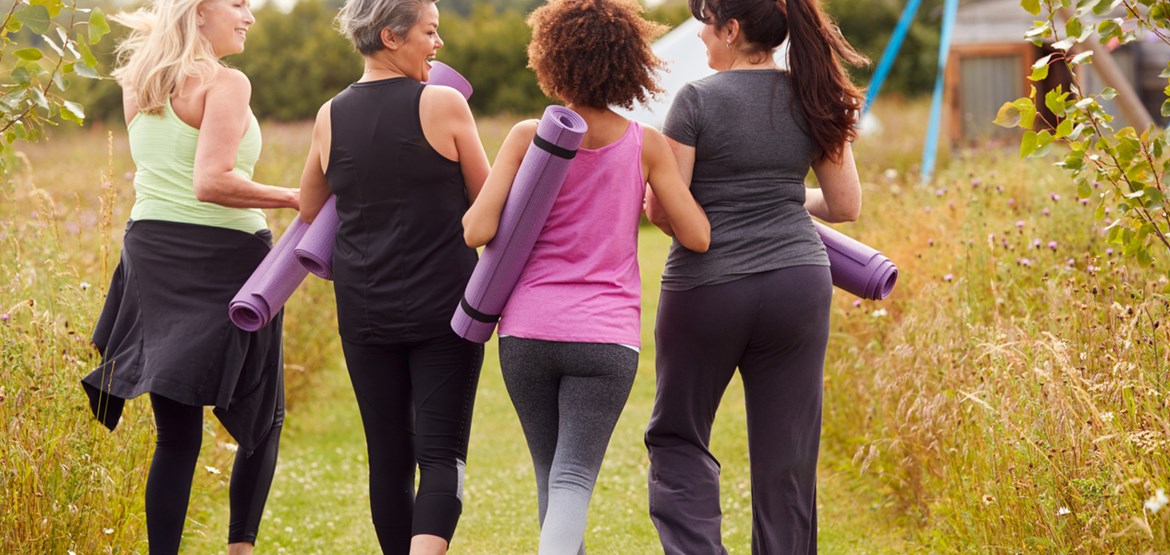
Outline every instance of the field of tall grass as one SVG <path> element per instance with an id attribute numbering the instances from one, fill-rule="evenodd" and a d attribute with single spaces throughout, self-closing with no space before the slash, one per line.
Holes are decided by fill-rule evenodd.
<path id="1" fill-rule="evenodd" d="M 1170 295 L 1170 252 L 1149 269 L 1136 266 L 1112 251 L 1093 212 L 1049 161 L 1019 161 L 1010 145 L 944 152 L 939 172 L 928 186 L 917 181 L 925 107 L 892 99 L 875 107 L 885 130 L 854 145 L 866 195 L 861 220 L 837 228 L 881 250 L 901 269 L 898 287 L 885 302 L 861 301 L 839 291 L 835 298 L 826 380 L 822 460 L 822 552 L 834 553 L 1170 553 L 1170 458 Z M 88 338 L 117 257 L 132 194 L 124 130 L 93 128 L 24 148 L 23 171 L 0 185 L 0 421 L 0 553 L 145 553 L 142 491 L 154 441 L 148 401 L 132 401 L 113 435 L 92 420 L 78 381 L 97 363 Z M 288 305 L 285 334 L 290 429 L 262 533 L 261 552 L 373 552 L 369 523 L 340 523 L 337 510 L 368 517 L 362 485 L 361 445 L 334 445 L 328 426 L 357 427 L 350 417 L 322 413 L 331 395 L 346 402 L 345 377 L 336 338 L 330 285 L 310 278 Z M 468 477 L 469 504 L 454 549 L 466 553 L 514 553 L 534 550 L 535 512 L 527 456 L 489 352 L 476 415 Z M 614 440 L 591 512 L 589 547 L 597 553 L 652 553 L 656 544 L 645 508 L 645 449 L 636 443 L 654 392 L 652 326 L 665 241 L 643 229 L 644 348 L 636 387 Z M 191 553 L 221 550 L 233 444 L 209 413 L 185 540 Z M 746 553 L 750 521 L 740 400 L 734 385 L 717 420 L 729 552 Z M 264 183 L 293 184 L 302 167 L 308 129 L 305 125 L 264 125 L 265 149 L 256 174 Z M 511 122 L 492 118 L 480 126 L 492 154 Z M 297 501 L 335 487 L 338 507 Z M 294 214 L 271 211 L 272 228 L 282 230 Z M 345 458 L 329 473 L 317 470 L 333 451 Z"/>

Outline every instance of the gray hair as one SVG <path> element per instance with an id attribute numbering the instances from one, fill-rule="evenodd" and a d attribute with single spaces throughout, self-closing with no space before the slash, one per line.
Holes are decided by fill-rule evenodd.
<path id="1" fill-rule="evenodd" d="M 345 4 L 336 17 L 336 24 L 339 30 L 363 56 L 369 56 L 383 49 L 381 31 L 388 28 L 396 37 L 405 38 L 412 27 L 417 23 L 422 7 L 428 2 L 433 3 L 439 0 L 347 0 Z"/>

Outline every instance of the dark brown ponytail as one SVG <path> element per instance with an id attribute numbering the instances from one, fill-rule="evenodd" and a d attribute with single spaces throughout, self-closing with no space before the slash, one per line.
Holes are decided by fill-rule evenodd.
<path id="1" fill-rule="evenodd" d="M 788 37 L 789 69 L 797 102 L 807 124 L 806 131 L 818 147 L 820 154 L 818 160 L 839 161 L 845 144 L 856 137 L 856 127 L 864 99 L 861 90 L 851 82 L 842 65 L 842 60 L 852 65 L 867 65 L 869 60 L 852 48 L 820 8 L 816 0 L 688 0 L 690 10 L 696 19 L 722 28 L 731 18 L 738 21 L 750 56 L 769 56 Z"/>
<path id="2" fill-rule="evenodd" d="M 808 123 L 807 131 L 819 148 L 821 160 L 839 161 L 845 144 L 856 137 L 856 128 L 864 99 L 861 89 L 851 82 L 841 63 L 842 60 L 854 66 L 869 64 L 869 60 L 852 48 L 819 7 L 817 0 L 781 0 L 786 2 L 789 31 L 789 69 L 797 98 Z"/>

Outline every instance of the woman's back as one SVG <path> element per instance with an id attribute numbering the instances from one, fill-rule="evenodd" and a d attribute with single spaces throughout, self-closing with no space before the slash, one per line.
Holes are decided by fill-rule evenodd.
<path id="1" fill-rule="evenodd" d="M 338 298 L 340 333 L 352 342 L 407 341 L 432 337 L 448 331 L 450 316 L 476 263 L 476 252 L 463 244 L 460 218 L 469 205 L 459 163 L 440 156 L 425 139 L 419 119 L 419 99 L 425 86 L 407 77 L 355 83 L 331 101 L 331 139 L 326 177 L 336 199 L 340 225 L 334 251 L 335 288 Z"/>
<path id="2" fill-rule="evenodd" d="M 500 334 L 552 341 L 568 341 L 640 345 L 640 278 L 637 260 L 637 235 L 645 188 L 645 179 L 642 166 L 642 128 L 636 123 L 627 121 L 627 127 L 617 140 L 596 148 L 579 148 L 556 200 L 534 245 L 523 272 L 505 308 L 500 325 Z"/>
<path id="3" fill-rule="evenodd" d="M 690 191 L 702 206 L 711 223 L 711 243 L 707 254 L 696 254 L 674 243 L 662 278 L 665 290 L 681 290 L 727 282 L 757 272 L 802 265 L 828 265 L 827 257 L 806 209 L 804 180 L 818 153 L 813 140 L 804 132 L 804 120 L 797 119 L 789 73 L 776 70 L 725 71 L 686 85 L 679 93 L 664 126 L 665 135 L 696 150 Z"/>

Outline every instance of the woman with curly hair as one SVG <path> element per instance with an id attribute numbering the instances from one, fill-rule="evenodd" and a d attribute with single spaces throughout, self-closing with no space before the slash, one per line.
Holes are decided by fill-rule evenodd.
<path id="1" fill-rule="evenodd" d="M 844 71 L 840 60 L 857 64 L 866 62 L 841 36 L 814 0 L 690 0 L 691 11 L 703 24 L 699 36 L 707 47 L 708 65 L 718 73 L 686 85 L 676 96 L 663 129 L 692 192 L 711 217 L 711 250 L 700 257 L 675 243 L 664 270 L 656 332 L 656 399 L 646 436 L 650 459 L 649 507 L 666 554 L 726 553 L 720 537 L 719 463 L 708 449 L 716 408 L 737 367 L 744 385 L 752 491 L 752 553 L 807 554 L 816 552 L 816 471 L 820 435 L 823 367 L 829 332 L 829 312 L 832 288 L 827 256 L 809 214 L 830 222 L 853 221 L 860 212 L 861 190 L 851 148 L 862 96 Z M 648 216 L 667 230 L 675 221 L 649 198 Z M 788 38 L 790 71 L 779 69 L 772 54 Z M 810 168 L 816 173 L 820 188 L 806 188 L 804 182 Z"/>
<path id="2" fill-rule="evenodd" d="M 544 93 L 563 101 L 587 121 L 587 131 L 519 281 L 503 311 L 499 327 L 501 366 L 505 383 L 520 420 L 534 464 L 541 526 L 539 553 L 583 553 L 587 507 L 612 432 L 630 392 L 637 369 L 640 344 L 640 280 L 637 261 L 637 236 L 647 181 L 674 224 L 673 229 L 682 245 L 698 253 L 706 250 L 710 236 L 707 219 L 686 188 L 663 135 L 614 113 L 610 106 L 631 107 L 659 90 L 652 74 L 661 64 L 648 45 L 661 28 L 639 17 L 640 7 L 631 0 L 554 0 L 529 16 L 534 35 L 528 48 L 529 62 Z M 467 244 L 481 246 L 495 236 L 501 212 L 522 159 L 535 134 L 537 121 L 517 123 L 506 139 L 479 197 L 463 219 Z"/>

